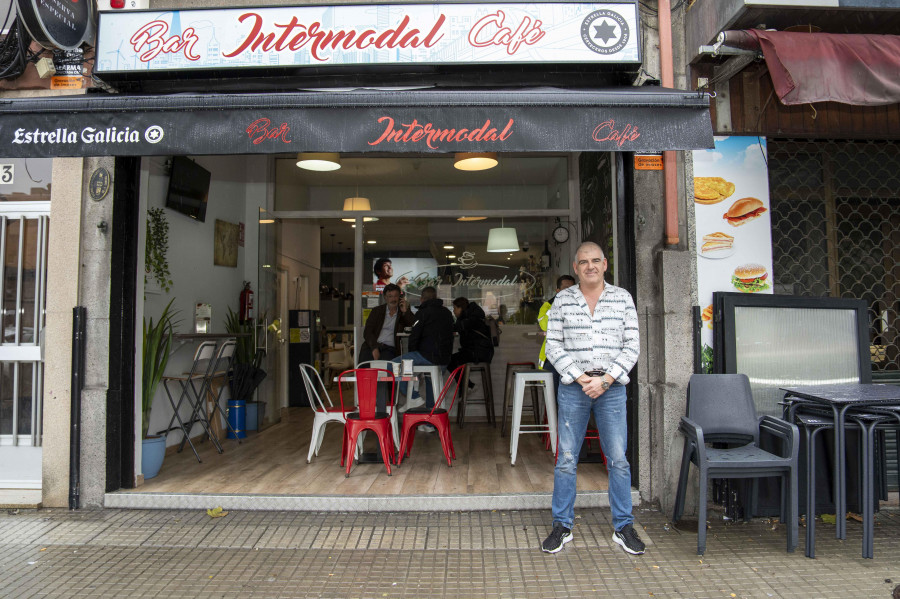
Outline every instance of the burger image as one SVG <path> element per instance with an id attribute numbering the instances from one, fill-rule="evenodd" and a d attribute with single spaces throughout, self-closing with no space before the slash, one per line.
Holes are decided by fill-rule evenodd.
<path id="1" fill-rule="evenodd" d="M 723 216 L 726 221 L 733 226 L 740 226 L 762 215 L 766 210 L 761 200 L 753 197 L 746 197 L 735 201 L 729 209 Z"/>
<path id="2" fill-rule="evenodd" d="M 742 292 L 749 293 L 764 291 L 770 288 L 767 280 L 768 274 L 766 268 L 760 264 L 748 263 L 737 267 L 734 271 L 731 281 L 732 285 L 738 290 Z"/>
<path id="3" fill-rule="evenodd" d="M 712 328 L 712 324 L 713 308 L 711 304 L 704 308 L 701 314 L 701 320 L 705 323 L 707 323 L 708 328 Z"/>
<path id="4" fill-rule="evenodd" d="M 701 250 L 701 254 L 705 255 L 724 252 L 732 249 L 734 241 L 734 237 L 722 232 L 715 232 L 703 236 Z"/>

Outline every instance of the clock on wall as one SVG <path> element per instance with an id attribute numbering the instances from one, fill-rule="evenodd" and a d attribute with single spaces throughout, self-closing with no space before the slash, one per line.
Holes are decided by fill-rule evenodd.
<path id="1" fill-rule="evenodd" d="M 557 244 L 561 244 L 566 242 L 569 238 L 569 233 L 568 228 L 561 224 L 552 231 L 552 236 L 554 240 Z"/>

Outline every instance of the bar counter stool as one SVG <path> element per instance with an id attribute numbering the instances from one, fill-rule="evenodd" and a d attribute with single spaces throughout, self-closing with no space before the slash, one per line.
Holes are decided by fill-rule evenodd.
<path id="1" fill-rule="evenodd" d="M 529 433 L 546 434 L 550 436 L 553 453 L 557 452 L 557 414 L 555 393 L 552 373 L 540 370 L 528 372 L 516 372 L 514 376 L 513 405 L 513 418 L 510 439 L 510 445 L 511 465 L 515 466 L 520 435 Z M 526 386 L 532 389 L 542 388 L 544 400 L 547 424 L 541 424 L 538 416 L 535 420 L 536 424 L 525 425 L 521 424 L 521 419 Z"/>
<path id="2" fill-rule="evenodd" d="M 488 422 L 494 427 L 496 427 L 496 423 L 493 394 L 490 366 L 490 362 L 478 362 L 474 363 L 466 364 L 466 369 L 463 376 L 462 387 L 462 393 L 458 409 L 457 422 L 460 428 L 464 428 L 465 414 L 466 408 L 469 402 L 477 399 L 479 403 L 484 403 Z M 468 384 L 472 373 L 478 373 L 481 377 L 482 389 L 483 393 L 481 398 L 470 398 Z"/>
<path id="3" fill-rule="evenodd" d="M 162 378 L 163 386 L 173 410 L 173 415 L 165 433 L 172 429 L 173 423 L 177 420 L 183 436 L 178 452 L 182 452 L 185 442 L 189 444 L 198 462 L 203 463 L 190 437 L 190 433 L 195 423 L 199 422 L 220 453 L 223 451 L 216 437 L 211 431 L 206 417 L 198 417 L 199 411 L 203 408 L 204 398 L 209 385 L 209 374 L 215 365 L 216 343 L 212 341 L 207 341 L 200 344 L 196 350 L 190 371 L 180 375 L 167 375 Z M 180 414 L 180 408 L 186 399 L 191 409 L 191 416 L 186 424 Z M 176 403 L 172 393 L 175 389 L 180 389 Z"/>
<path id="4" fill-rule="evenodd" d="M 509 421 L 512 404 L 511 400 L 513 393 L 514 376 L 516 372 L 525 371 L 534 371 L 536 367 L 534 362 L 508 362 L 506 366 L 506 371 L 504 387 L 504 399 L 502 409 L 501 436 L 507 435 L 507 424 Z M 537 406 L 537 400 L 535 394 L 532 397 L 532 409 L 534 410 Z"/>

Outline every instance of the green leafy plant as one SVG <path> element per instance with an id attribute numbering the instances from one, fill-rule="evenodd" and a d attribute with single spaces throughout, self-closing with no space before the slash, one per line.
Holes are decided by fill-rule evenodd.
<path id="1" fill-rule="evenodd" d="M 171 309 L 174 297 L 166 306 L 157 322 L 143 318 L 142 364 L 142 438 L 147 438 L 149 419 L 155 393 L 162 378 L 170 356 L 177 312 Z"/>
<path id="2" fill-rule="evenodd" d="M 263 350 L 256 351 L 254 333 L 255 327 L 252 321 L 241 322 L 238 315 L 229 308 L 225 326 L 227 333 L 236 335 L 236 345 L 234 359 L 232 382 L 232 399 L 250 400 L 252 394 L 265 378 L 267 374 L 260 366 L 263 355 Z M 265 314 L 259 317 L 259 321 L 264 322 Z"/>
<path id="3" fill-rule="evenodd" d="M 169 225 L 162 208 L 150 208 L 147 212 L 146 236 L 145 245 L 145 286 L 148 282 L 148 279 L 156 282 L 159 287 L 168 293 L 173 283 L 167 259 L 168 243 L 168 233 Z"/>

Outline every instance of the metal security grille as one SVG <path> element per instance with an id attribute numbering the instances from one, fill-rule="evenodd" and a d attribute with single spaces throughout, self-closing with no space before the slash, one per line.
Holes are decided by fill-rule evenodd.
<path id="1" fill-rule="evenodd" d="M 873 378 L 887 382 L 900 382 L 900 141 L 859 141 L 770 139 L 768 143 L 775 293 L 864 299 L 868 305 Z M 892 485 L 896 489 L 896 468 L 891 467 Z"/>

